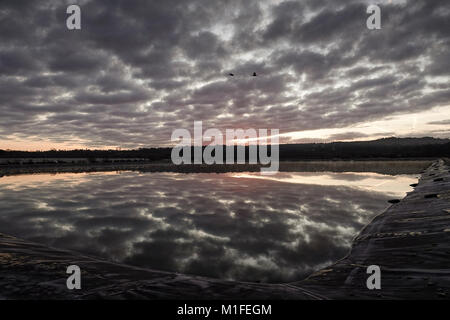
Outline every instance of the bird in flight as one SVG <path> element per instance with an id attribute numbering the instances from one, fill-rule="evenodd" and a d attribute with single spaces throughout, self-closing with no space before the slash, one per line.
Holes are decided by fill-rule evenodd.
<path id="1" fill-rule="evenodd" d="M 234 73 L 228 73 L 228 77 L 229 76 L 233 77 L 234 75 Z M 256 72 L 253 72 L 252 76 L 255 77 L 257 76 Z"/>

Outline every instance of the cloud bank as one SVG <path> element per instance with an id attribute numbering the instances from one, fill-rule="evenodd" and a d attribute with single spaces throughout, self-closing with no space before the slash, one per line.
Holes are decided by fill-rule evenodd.
<path id="1" fill-rule="evenodd" d="M 171 145 L 170 136 L 174 128 L 192 128 L 193 120 L 205 122 L 205 126 L 219 128 L 279 128 L 282 134 L 293 132 L 331 128 L 344 128 L 397 115 L 421 112 L 450 105 L 450 4 L 448 0 L 382 1 L 382 30 L 366 29 L 366 1 L 358 0 L 255 1 L 251 0 L 201 1 L 154 1 L 122 0 L 76 1 L 82 12 L 82 31 L 69 31 L 66 27 L 66 1 L 38 1 L 5 0 L 0 3 L 0 133 L 4 146 L 20 141 L 41 143 L 45 146 L 123 147 L 128 148 Z M 449 136 L 448 122 L 432 125 L 439 134 Z M 336 138 L 366 135 L 349 129 L 347 133 L 339 133 Z"/>

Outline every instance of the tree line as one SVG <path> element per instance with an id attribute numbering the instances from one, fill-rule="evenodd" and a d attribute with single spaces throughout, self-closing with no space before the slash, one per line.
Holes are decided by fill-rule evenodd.
<path id="1" fill-rule="evenodd" d="M 417 140 L 394 138 L 370 141 L 354 142 L 316 143 L 300 144 L 285 144 L 279 145 L 280 161 L 311 160 L 336 160 L 341 159 L 348 160 L 352 159 L 401 158 L 427 158 L 450 157 L 450 143 L 448 140 L 428 138 L 415 138 Z M 140 148 L 129 150 L 91 150 L 87 149 L 65 150 L 31 151 L 22 151 L 0 150 L 0 158 L 73 158 L 98 159 L 115 159 L 119 158 L 128 159 L 132 158 L 147 161 L 170 161 L 172 148 Z M 248 159 L 249 150 L 248 145 L 245 149 L 246 159 Z M 225 156 L 227 148 L 232 148 L 223 146 Z M 236 158 L 236 146 L 234 154 Z M 195 154 L 192 149 L 191 154 Z"/>

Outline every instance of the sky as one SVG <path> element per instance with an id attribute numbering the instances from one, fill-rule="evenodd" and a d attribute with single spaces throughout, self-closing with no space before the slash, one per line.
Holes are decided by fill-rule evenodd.
<path id="1" fill-rule="evenodd" d="M 450 0 L 378 0 L 381 10 L 381 30 L 369 30 L 366 26 L 368 0 L 298 0 L 294 1 L 244 0 L 174 0 L 156 1 L 114 0 L 44 1 L 1 0 L 0 8 L 0 149 L 35 150 L 81 148 L 129 148 L 170 146 L 172 130 L 182 128 L 193 131 L 193 121 L 203 121 L 203 128 L 234 129 L 279 129 L 282 143 L 366 140 L 389 136 L 408 137 L 430 136 L 450 139 Z M 72 3 L 81 7 L 81 30 L 67 30 L 67 7 Z"/>

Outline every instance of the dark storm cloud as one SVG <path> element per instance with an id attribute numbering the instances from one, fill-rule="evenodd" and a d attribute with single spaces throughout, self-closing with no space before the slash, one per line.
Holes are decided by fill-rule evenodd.
<path id="1" fill-rule="evenodd" d="M 169 144 L 173 128 L 192 128 L 193 120 L 204 120 L 208 127 L 228 128 L 245 127 L 279 128 L 282 133 L 301 130 L 343 127 L 396 114 L 426 110 L 449 102 L 450 3 L 445 0 L 394 1 L 382 3 L 382 30 L 370 31 L 365 27 L 367 1 L 360 0 L 346 1 L 246 1 L 240 0 L 218 1 L 143 1 L 139 0 L 79 1 L 82 11 L 82 31 L 68 31 L 65 26 L 67 3 L 59 1 L 30 1 L 5 0 L 0 2 L 0 133 L 11 138 L 29 139 L 36 136 L 48 142 L 72 141 L 91 146 L 117 145 L 131 147 Z"/>
<path id="2" fill-rule="evenodd" d="M 436 121 L 430 122 L 427 124 L 438 125 L 450 125 L 450 119 L 448 119 L 446 120 Z"/>

